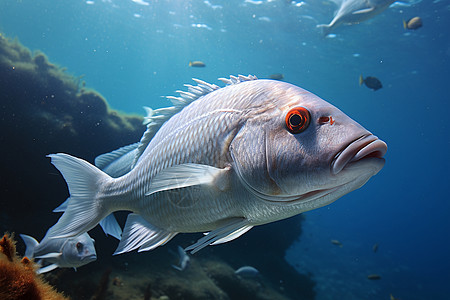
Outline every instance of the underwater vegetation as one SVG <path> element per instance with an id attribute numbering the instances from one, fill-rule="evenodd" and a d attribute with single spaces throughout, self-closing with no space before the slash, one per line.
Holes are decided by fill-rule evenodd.
<path id="1" fill-rule="evenodd" d="M 0 213 L 0 231 L 28 233 L 40 240 L 50 226 L 56 222 L 60 215 L 51 212 L 69 196 L 63 179 L 54 169 L 46 155 L 50 153 L 67 152 L 92 162 L 96 156 L 140 140 L 145 128 L 142 124 L 142 117 L 124 114 L 109 108 L 107 102 L 98 92 L 86 88 L 80 79 L 69 74 L 62 68 L 51 63 L 43 53 L 37 52 L 33 53 L 17 41 L 0 36 L 0 120 L 1 131 L 0 135 L 2 164 L 0 187 L 2 206 Z M 170 253 L 168 248 L 157 249 L 149 253 L 130 253 L 119 256 L 111 256 L 118 243 L 114 239 L 106 237 L 97 227 L 90 232 L 95 239 L 98 260 L 80 268 L 75 272 L 71 269 L 57 269 L 45 274 L 45 280 L 74 299 L 233 299 L 315 299 L 314 282 L 309 276 L 299 274 L 284 259 L 285 251 L 300 234 L 302 217 L 298 216 L 281 222 L 272 223 L 248 232 L 244 238 L 227 244 L 210 247 L 191 257 L 189 265 L 182 271 L 173 269 L 170 265 L 178 263 L 177 257 Z M 260 277 L 247 279 L 239 277 L 233 272 L 242 265 L 251 265 L 260 271 Z M 200 236 L 187 235 L 174 238 L 167 247 L 176 251 L 177 245 L 187 246 Z M 24 253 L 26 247 L 18 242 L 18 253 Z M 119 223 L 123 223 L 125 216 L 118 214 Z"/>
<path id="2" fill-rule="evenodd" d="M 70 299 L 65 297 L 42 279 L 42 276 L 36 274 L 37 265 L 26 257 L 21 258 L 17 256 L 15 242 L 8 234 L 5 234 L 0 241 L 0 299 L 17 300 L 21 299 L 34 300 L 59 300 Z"/>

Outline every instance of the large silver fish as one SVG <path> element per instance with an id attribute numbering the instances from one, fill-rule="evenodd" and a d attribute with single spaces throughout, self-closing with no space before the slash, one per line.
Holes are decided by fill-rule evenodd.
<path id="1" fill-rule="evenodd" d="M 328 35 L 334 28 L 342 24 L 356 24 L 366 20 L 380 13 L 392 4 L 396 0 L 332 0 L 338 7 L 335 13 L 333 20 L 328 24 L 321 24 L 316 26 L 323 29 L 323 35 Z"/>
<path id="2" fill-rule="evenodd" d="M 221 79 L 228 85 L 222 88 L 196 79 L 197 86 L 188 85 L 188 92 L 179 92 L 182 97 L 169 97 L 175 106 L 156 110 L 149 118 L 148 128 L 141 141 L 130 172 L 118 178 L 113 178 L 84 160 L 62 153 L 49 155 L 51 161 L 64 177 L 69 187 L 70 199 L 67 209 L 59 220 L 49 231 L 49 236 L 56 238 L 75 236 L 91 229 L 103 218 L 115 211 L 124 210 L 133 211 L 128 216 L 116 254 L 133 250 L 146 251 L 166 243 L 178 233 L 210 232 L 185 250 L 195 252 L 208 245 L 226 242 L 239 237 L 254 226 L 279 220 L 329 204 L 344 195 L 360 187 L 381 170 L 385 162 L 383 157 L 387 150 L 387 145 L 335 107 L 313 94 L 289 83 L 272 80 L 259 80 L 250 75 Z"/>

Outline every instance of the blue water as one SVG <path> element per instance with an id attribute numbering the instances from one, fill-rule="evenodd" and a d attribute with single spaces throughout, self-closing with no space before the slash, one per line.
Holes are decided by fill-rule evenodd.
<path id="1" fill-rule="evenodd" d="M 68 68 L 68 72 L 83 78 L 87 84 L 105 96 L 111 107 L 127 112 L 143 114 L 142 106 L 161 107 L 169 104 L 163 96 L 172 95 L 193 77 L 218 84 L 217 78 L 240 74 L 254 74 L 263 79 L 273 73 L 283 73 L 286 80 L 311 91 L 337 106 L 386 142 L 389 148 L 384 169 L 363 187 L 328 206 L 305 214 L 304 235 L 288 250 L 287 259 L 301 272 L 311 272 L 317 281 L 317 299 L 389 299 L 390 293 L 401 299 L 448 299 L 450 276 L 450 197 L 448 191 L 450 183 L 449 85 L 450 73 L 450 0 L 420 1 L 410 6 L 395 5 L 374 18 L 358 25 L 339 27 L 334 36 L 323 38 L 315 26 L 331 20 L 334 8 L 333 3 L 312 0 L 295 4 L 288 1 L 171 1 L 81 1 L 57 0 L 41 1 L 24 0 L 20 1 L 3 1 L 0 5 L 0 29 L 5 35 L 18 38 L 28 48 L 45 52 L 50 61 Z M 376 76 L 383 82 L 383 88 L 375 92 L 357 84 L 359 74 Z M 401 21 L 417 15 L 423 19 L 424 26 L 416 31 L 405 31 Z M 206 63 L 206 68 L 189 68 L 188 62 L 198 59 Z M 382 280 L 371 281 L 366 278 L 371 273 L 381 274 Z M 331 239 L 338 239 L 344 247 L 331 244 Z M 379 250 L 374 254 L 372 245 L 379 243 Z"/>

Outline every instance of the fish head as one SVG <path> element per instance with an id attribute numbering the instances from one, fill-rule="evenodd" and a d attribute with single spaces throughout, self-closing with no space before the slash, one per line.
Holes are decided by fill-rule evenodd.
<path id="1" fill-rule="evenodd" d="M 266 80 L 266 88 L 258 88 L 263 95 L 259 97 L 263 111 L 255 109 L 231 145 L 231 153 L 234 165 L 241 182 L 253 195 L 264 201 L 286 205 L 294 205 L 298 207 L 297 213 L 321 207 L 360 187 L 381 170 L 385 162 L 383 157 L 387 150 L 386 144 L 334 106 L 311 93 L 288 83 Z"/>
<path id="2" fill-rule="evenodd" d="M 85 265 L 96 260 L 97 258 L 96 252 L 94 244 L 94 240 L 86 233 L 79 236 L 67 239 L 67 241 L 63 247 L 62 254 L 62 258 L 66 266 L 77 267 Z"/>

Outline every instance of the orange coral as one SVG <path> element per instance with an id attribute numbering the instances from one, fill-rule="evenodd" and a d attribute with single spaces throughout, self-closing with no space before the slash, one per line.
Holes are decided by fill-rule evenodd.
<path id="1" fill-rule="evenodd" d="M 26 257 L 20 259 L 16 254 L 15 240 L 6 233 L 0 241 L 0 299 L 17 300 L 21 299 L 38 300 L 59 300 L 68 299 L 61 294 L 55 291 L 53 287 L 43 281 L 42 277 L 35 272 L 37 265 Z"/>

